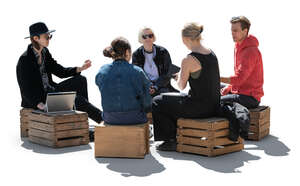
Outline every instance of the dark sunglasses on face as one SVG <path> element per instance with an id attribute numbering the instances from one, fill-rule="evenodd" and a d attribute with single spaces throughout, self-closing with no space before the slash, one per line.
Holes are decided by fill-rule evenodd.
<path id="1" fill-rule="evenodd" d="M 154 36 L 154 34 L 146 34 L 141 36 L 143 37 L 141 38 L 145 39 L 150 38 L 151 40 Z"/>
<path id="2" fill-rule="evenodd" d="M 50 34 L 46 36 L 45 37 L 46 40 L 50 40 L 52 37 L 52 35 Z"/>

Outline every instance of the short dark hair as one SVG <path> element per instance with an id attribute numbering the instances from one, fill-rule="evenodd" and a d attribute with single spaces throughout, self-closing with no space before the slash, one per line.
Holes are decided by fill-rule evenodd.
<path id="1" fill-rule="evenodd" d="M 231 18 L 230 23 L 234 24 L 235 23 L 240 23 L 241 25 L 242 30 L 247 29 L 248 31 L 248 33 L 251 25 L 251 24 L 249 20 L 249 19 L 244 16 L 239 16 L 235 17 L 232 17 L 232 20 Z"/>
<path id="2" fill-rule="evenodd" d="M 103 50 L 103 54 L 105 57 L 109 57 L 114 59 L 121 58 L 125 58 L 126 56 L 126 51 L 129 50 L 131 51 L 131 46 L 128 40 L 127 39 L 122 37 L 118 37 L 111 42 L 111 46 L 107 47 Z"/>

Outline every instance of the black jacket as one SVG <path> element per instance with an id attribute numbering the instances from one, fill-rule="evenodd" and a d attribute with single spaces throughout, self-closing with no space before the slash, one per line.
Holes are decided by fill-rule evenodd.
<path id="1" fill-rule="evenodd" d="M 171 87 L 170 81 L 172 73 L 170 75 L 169 70 L 172 63 L 170 55 L 168 51 L 163 47 L 156 45 L 152 45 L 155 47 L 156 51 L 156 55 L 153 59 L 158 69 L 159 77 L 154 83 L 154 86 L 156 86 L 160 89 L 161 88 L 169 88 L 171 92 L 175 90 L 172 86 Z M 132 63 L 144 69 L 145 57 L 143 53 L 144 48 L 145 47 L 141 46 L 133 53 L 132 58 Z"/>
<path id="2" fill-rule="evenodd" d="M 39 69 L 38 63 L 33 51 L 32 45 L 30 44 L 25 52 L 20 57 L 16 68 L 17 78 L 21 94 L 22 100 L 21 106 L 25 108 L 32 108 L 36 109 L 39 102 L 45 102 L 47 92 L 44 91 L 42 79 Z M 65 68 L 57 63 L 52 57 L 50 53 L 46 47 L 45 60 L 45 66 L 46 70 L 49 80 L 49 84 L 55 88 L 56 84 L 52 79 L 52 74 L 53 74 L 60 78 L 65 78 L 76 75 L 76 67 L 70 68 Z"/>
<path id="3" fill-rule="evenodd" d="M 249 138 L 248 137 L 248 133 L 250 124 L 250 113 L 248 109 L 242 105 L 238 103 L 234 102 L 223 102 L 221 101 L 220 107 L 218 112 L 218 116 L 227 118 L 229 121 L 229 139 L 233 141 L 237 141 L 238 137 L 240 136 L 245 139 Z"/>

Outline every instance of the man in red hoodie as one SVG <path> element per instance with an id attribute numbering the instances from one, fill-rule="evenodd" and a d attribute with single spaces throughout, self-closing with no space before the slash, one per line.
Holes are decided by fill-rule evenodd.
<path id="1" fill-rule="evenodd" d="M 237 102 L 248 108 L 254 108 L 258 106 L 261 100 L 261 98 L 264 94 L 263 89 L 263 68 L 262 57 L 258 47 L 259 44 L 257 39 L 252 35 L 248 35 L 250 27 L 250 22 L 247 18 L 243 16 L 233 17 L 230 22 L 231 22 L 232 26 L 231 25 L 232 36 L 235 43 L 234 58 L 234 69 L 235 75 L 230 77 L 221 77 L 221 83 L 227 83 L 227 85 L 223 85 L 221 91 L 221 101 L 228 102 Z"/>

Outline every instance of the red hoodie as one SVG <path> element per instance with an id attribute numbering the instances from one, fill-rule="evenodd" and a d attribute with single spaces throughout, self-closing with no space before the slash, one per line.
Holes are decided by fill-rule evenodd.
<path id="1" fill-rule="evenodd" d="M 235 76 L 230 77 L 231 85 L 231 92 L 234 94 L 239 94 L 251 96 L 255 98 L 259 101 L 264 94 L 263 89 L 263 84 L 264 80 L 263 75 L 263 68 L 262 57 L 258 47 L 259 44 L 257 39 L 254 36 L 250 35 L 240 44 L 236 43 L 235 47 L 234 56 L 234 66 Z"/>

